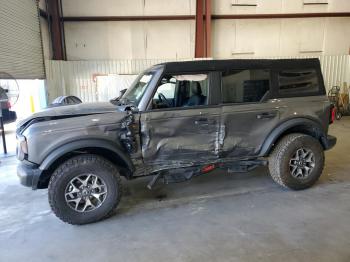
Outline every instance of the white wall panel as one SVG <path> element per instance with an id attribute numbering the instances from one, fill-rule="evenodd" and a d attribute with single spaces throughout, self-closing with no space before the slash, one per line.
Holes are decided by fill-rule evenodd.
<path id="1" fill-rule="evenodd" d="M 83 60 L 106 59 L 131 59 L 144 58 L 145 54 L 145 39 L 143 22 L 92 22 L 76 23 L 65 23 L 66 41 L 67 60 Z"/>
<path id="2" fill-rule="evenodd" d="M 230 58 L 241 57 L 249 54 L 256 57 L 265 56 L 278 56 L 323 55 L 332 55 L 349 54 L 350 44 L 350 18 L 310 18 L 302 19 L 295 18 L 291 19 L 265 19 L 233 20 L 214 20 L 213 25 L 213 56 L 217 58 Z"/>
<path id="3" fill-rule="evenodd" d="M 87 60 L 110 59 L 118 59 L 173 58 L 186 58 L 194 55 L 194 21 L 163 21 L 143 22 L 131 21 L 119 22 L 103 22 L 65 23 L 66 43 L 67 56 L 68 60 Z"/>
<path id="4" fill-rule="evenodd" d="M 195 28 L 194 21 L 155 21 L 151 22 L 145 22 L 146 52 L 146 58 L 150 59 L 167 58 L 186 58 L 194 56 L 194 39 L 193 39 Z"/>
<path id="5" fill-rule="evenodd" d="M 213 10 L 215 14 L 244 14 L 267 13 L 297 13 L 304 12 L 302 13 L 317 12 L 349 12 L 350 10 L 349 0 L 327 0 L 328 5 L 304 5 L 304 2 L 311 2 L 308 0 L 219 0 L 217 1 L 213 1 Z M 256 2 L 257 6 L 234 6 L 231 4 L 251 4 Z"/>
<path id="6" fill-rule="evenodd" d="M 195 13 L 195 0 L 63 0 L 63 12 L 65 16 L 126 16 L 149 15 L 187 15 Z"/>

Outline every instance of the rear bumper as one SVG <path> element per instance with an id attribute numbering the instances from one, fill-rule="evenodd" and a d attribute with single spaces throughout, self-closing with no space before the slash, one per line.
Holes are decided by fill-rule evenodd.
<path id="1" fill-rule="evenodd" d="M 24 186 L 30 187 L 33 189 L 37 189 L 39 178 L 42 172 L 42 170 L 40 170 L 38 166 L 30 163 L 23 163 L 23 162 L 17 165 L 17 176 L 19 177 L 20 183 Z"/>
<path id="2" fill-rule="evenodd" d="M 333 136 L 329 135 L 327 135 L 327 139 L 326 137 L 323 142 L 325 143 L 323 143 L 324 145 L 324 149 L 327 150 L 328 150 L 334 147 L 337 141 L 337 138 Z"/>

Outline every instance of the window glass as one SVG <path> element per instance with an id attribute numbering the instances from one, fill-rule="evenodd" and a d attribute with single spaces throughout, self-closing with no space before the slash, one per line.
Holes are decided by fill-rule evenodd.
<path id="1" fill-rule="evenodd" d="M 301 69 L 297 70 L 286 70 L 280 71 L 278 76 L 279 82 L 279 94 L 284 95 L 293 95 L 297 94 L 301 95 L 305 94 L 316 93 L 319 91 L 319 87 L 317 73 L 315 69 Z"/>
<path id="2" fill-rule="evenodd" d="M 162 94 L 168 99 L 174 99 L 175 96 L 176 80 L 177 79 L 173 78 L 168 81 L 167 81 L 163 84 L 160 85 L 157 90 L 155 95 L 157 96 L 161 93 Z"/>
<path id="3" fill-rule="evenodd" d="M 132 103 L 137 106 L 145 92 L 148 86 L 152 79 L 154 74 L 153 72 L 148 72 L 150 73 L 141 74 L 137 77 L 130 87 L 127 90 L 122 97 L 121 100 L 125 100 L 126 103 Z"/>
<path id="4" fill-rule="evenodd" d="M 270 87 L 270 70 L 263 70 L 260 69 L 256 70 L 238 70 L 222 74 L 222 89 L 223 103 L 237 103 L 260 102 L 268 94 Z"/>
<path id="5" fill-rule="evenodd" d="M 152 100 L 152 109 L 167 108 L 179 107 L 196 106 L 207 105 L 208 89 L 208 74 L 197 74 L 195 75 L 166 75 L 162 78 L 160 83 Z"/>

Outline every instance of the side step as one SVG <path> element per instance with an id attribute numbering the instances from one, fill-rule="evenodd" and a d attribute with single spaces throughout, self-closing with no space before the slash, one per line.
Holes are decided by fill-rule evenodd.
<path id="1" fill-rule="evenodd" d="M 199 166 L 183 168 L 172 169 L 158 172 L 154 175 L 150 181 L 147 186 L 148 189 L 152 190 L 154 186 L 161 177 L 164 184 L 177 183 L 187 181 L 195 177 L 212 171 L 217 168 L 224 169 L 229 173 L 233 173 L 248 172 L 259 166 L 267 165 L 268 161 L 264 160 L 256 159 L 258 160 L 248 160 L 232 162 L 204 165 L 206 166 Z"/>

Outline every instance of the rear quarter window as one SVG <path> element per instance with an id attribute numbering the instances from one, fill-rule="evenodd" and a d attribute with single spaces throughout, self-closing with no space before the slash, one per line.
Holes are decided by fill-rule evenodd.
<path id="1" fill-rule="evenodd" d="M 299 96 L 312 95 L 316 95 L 320 94 L 320 85 L 318 76 L 318 72 L 314 69 L 289 69 L 287 70 L 283 70 L 278 72 L 279 95 L 282 97 Z"/>

